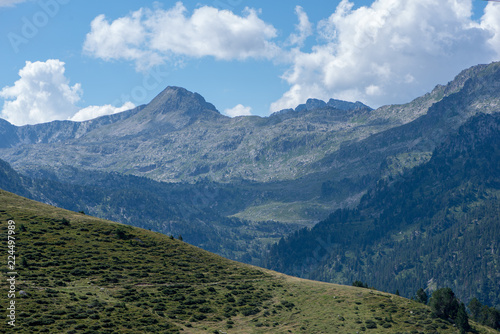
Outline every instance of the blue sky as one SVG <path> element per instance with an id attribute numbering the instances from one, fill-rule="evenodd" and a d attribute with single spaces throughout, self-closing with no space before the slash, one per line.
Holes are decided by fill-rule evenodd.
<path id="1" fill-rule="evenodd" d="M 326 100 L 333 98 L 363 102 L 373 107 L 385 104 L 404 103 L 431 90 L 437 84 L 445 84 L 463 69 L 476 64 L 500 60 L 500 4 L 477 0 L 393 0 L 293 1 L 287 0 L 265 1 L 221 0 L 199 1 L 148 1 L 0 0 L 0 116 L 16 125 L 40 123 L 58 119 L 82 120 L 127 109 L 148 102 L 167 86 L 180 86 L 199 93 L 224 113 L 232 116 L 251 114 L 265 116 L 280 109 L 294 107 L 312 97 Z"/>

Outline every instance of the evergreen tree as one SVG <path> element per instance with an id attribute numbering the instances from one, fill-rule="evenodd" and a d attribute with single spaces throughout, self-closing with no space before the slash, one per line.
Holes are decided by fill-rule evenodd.
<path id="1" fill-rule="evenodd" d="M 500 311 L 493 307 L 488 307 L 487 305 L 483 305 L 477 298 L 473 298 L 468 305 L 471 315 L 472 319 L 477 322 L 495 329 L 500 329 Z"/>
<path id="2" fill-rule="evenodd" d="M 453 291 L 449 288 L 442 288 L 437 290 L 433 293 L 429 303 L 430 306 L 435 315 L 443 319 L 456 319 L 457 313 L 460 306 L 456 297 Z"/>
<path id="3" fill-rule="evenodd" d="M 456 318 L 455 322 L 457 327 L 460 331 L 461 334 L 465 334 L 466 333 L 470 330 L 470 326 L 468 320 L 468 315 L 467 315 L 464 303 L 461 303 L 458 309 Z"/>
<path id="4" fill-rule="evenodd" d="M 493 307 L 489 307 L 485 305 L 482 309 L 482 323 L 485 325 L 495 329 L 500 329 L 500 311 L 496 309 Z"/>
<path id="5" fill-rule="evenodd" d="M 420 288 L 417 292 L 415 298 L 416 301 L 425 304 L 427 304 L 428 300 L 428 296 L 427 294 L 423 288 Z"/>
<path id="6" fill-rule="evenodd" d="M 352 286 L 364 288 L 368 288 L 368 287 L 367 283 L 363 283 L 362 281 L 357 280 L 352 283 Z"/>
<path id="7" fill-rule="evenodd" d="M 481 322 L 480 320 L 482 304 L 481 303 L 478 299 L 474 297 L 468 304 L 468 307 L 470 311 L 472 319 L 475 321 Z"/>

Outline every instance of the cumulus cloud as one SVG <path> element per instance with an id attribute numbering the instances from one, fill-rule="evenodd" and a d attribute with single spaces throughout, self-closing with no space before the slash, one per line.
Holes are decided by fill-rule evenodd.
<path id="1" fill-rule="evenodd" d="M 225 114 L 231 117 L 244 116 L 248 116 L 252 115 L 251 111 L 252 109 L 251 107 L 247 107 L 242 105 L 243 104 L 239 104 L 234 107 L 229 109 L 226 109 L 224 112 Z"/>
<path id="2" fill-rule="evenodd" d="M 68 79 L 65 75 L 65 63 L 57 59 L 50 59 L 44 62 L 39 61 L 35 62 L 27 61 L 25 67 L 19 71 L 19 79 L 11 86 L 4 87 L 0 92 L 0 97 L 4 99 L 3 109 L 0 113 L 0 117 L 16 125 L 34 124 L 58 120 L 64 120 L 71 119 L 80 121 L 133 108 L 133 104 L 129 102 L 118 108 L 109 105 L 103 106 L 91 106 L 81 110 L 76 104 L 81 100 L 82 90 L 80 83 L 71 86 Z"/>
<path id="3" fill-rule="evenodd" d="M 135 108 L 135 104 L 131 102 L 126 102 L 120 107 L 115 107 L 111 105 L 97 106 L 89 106 L 85 108 L 78 111 L 75 115 L 70 118 L 70 120 L 75 121 L 83 121 L 96 118 L 101 116 L 114 114 L 125 111 Z"/>
<path id="4" fill-rule="evenodd" d="M 196 8 L 190 17 L 182 3 L 178 2 L 173 8 L 166 10 L 159 8 L 152 10 L 143 8 L 128 15 L 110 22 L 102 15 L 95 18 L 91 24 L 91 31 L 87 34 L 83 48 L 86 53 L 95 57 L 107 60 L 114 59 L 135 60 L 138 69 L 144 69 L 162 62 L 179 56 L 200 57 L 210 56 L 222 60 L 243 60 L 249 58 L 272 58 L 280 50 L 271 40 L 277 36 L 276 29 L 259 18 L 256 10 L 246 8 L 243 16 L 239 16 L 228 10 L 221 10 L 207 6 Z"/>
<path id="5" fill-rule="evenodd" d="M 55 59 L 50 59 L 45 62 L 33 62 L 27 61 L 25 67 L 19 71 L 20 78 L 15 82 L 13 86 L 3 88 L 0 92 L 0 97 L 5 99 L 1 116 L 13 124 L 19 125 L 40 123 L 58 119 L 66 119 L 74 114 L 79 109 L 74 105 L 81 99 L 81 85 L 77 84 L 70 86 L 69 81 L 65 76 L 65 63 Z"/>
<path id="6" fill-rule="evenodd" d="M 473 22 L 472 17 L 472 0 L 421 0 L 417 1 L 375 0 L 370 7 L 353 8 L 353 3 L 347 0 L 342 0 L 332 15 L 328 18 L 318 23 L 316 32 L 321 40 L 310 52 L 302 52 L 295 49 L 290 52 L 292 66 L 282 77 L 292 86 L 280 99 L 271 105 L 271 111 L 294 107 L 311 97 L 327 99 L 332 97 L 354 101 L 358 100 L 375 107 L 388 103 L 406 102 L 430 90 L 436 83 L 445 83 L 461 70 L 469 66 L 494 60 L 500 53 L 499 7 L 488 4 L 482 22 Z"/>
<path id="7" fill-rule="evenodd" d="M 0 0 L 0 7 L 11 7 L 16 5 L 17 4 L 28 1 L 26 0 Z"/>
<path id="8" fill-rule="evenodd" d="M 144 42 L 145 30 L 142 24 L 141 19 L 144 11 L 140 10 L 133 13 L 129 16 L 117 19 L 111 23 L 107 21 L 104 15 L 98 15 L 91 23 L 91 32 L 87 34 L 84 46 L 85 51 L 99 58 L 106 60 L 116 59 L 135 60 L 149 58 L 148 52 L 142 50 Z"/>

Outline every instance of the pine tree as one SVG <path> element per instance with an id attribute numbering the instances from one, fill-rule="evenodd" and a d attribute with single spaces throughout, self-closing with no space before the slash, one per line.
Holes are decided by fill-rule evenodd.
<path id="1" fill-rule="evenodd" d="M 442 288 L 437 290 L 433 293 L 429 303 L 431 309 L 436 316 L 445 319 L 456 319 L 457 313 L 460 306 L 456 297 L 453 291 L 449 288 Z"/>
<path id="2" fill-rule="evenodd" d="M 428 300 L 428 296 L 423 288 L 420 288 L 417 292 L 415 298 L 416 301 L 425 304 L 427 304 Z"/>
<path id="3" fill-rule="evenodd" d="M 468 320 L 468 316 L 466 312 L 464 303 L 461 303 L 457 312 L 457 314 L 455 322 L 458 329 L 459 329 L 461 334 L 465 334 L 466 333 L 470 330 L 470 326 Z"/>
<path id="4" fill-rule="evenodd" d="M 480 322 L 480 318 L 482 305 L 480 301 L 476 298 L 475 297 L 469 302 L 468 306 L 469 310 L 470 310 L 472 319 L 476 321 Z"/>

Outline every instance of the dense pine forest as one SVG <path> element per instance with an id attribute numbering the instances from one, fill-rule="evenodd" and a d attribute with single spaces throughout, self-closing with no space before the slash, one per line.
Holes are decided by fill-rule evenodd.
<path id="1" fill-rule="evenodd" d="M 232 213 L 245 205 L 245 201 L 257 200 L 261 195 L 250 182 L 245 185 L 224 184 L 207 181 L 200 181 L 193 184 L 157 182 L 147 178 L 115 173 L 105 173 L 74 170 L 72 175 L 68 177 L 76 182 L 60 182 L 55 176 L 44 174 L 37 178 L 31 178 L 18 173 L 7 163 L 0 159 L 0 188 L 32 199 L 37 200 L 70 210 L 108 219 L 178 237 L 182 235 L 185 241 L 229 258 L 251 263 L 261 258 L 263 242 L 270 243 L 292 232 L 298 228 L 297 224 L 263 221 L 256 223 L 233 217 L 227 217 Z"/>
<path id="2" fill-rule="evenodd" d="M 313 228 L 300 230 L 271 248 L 266 265 L 273 269 L 308 278 L 348 283 L 360 279 L 381 290 L 394 292 L 398 290 L 402 295 L 410 297 L 420 288 L 432 290 L 438 287 L 450 286 L 462 300 L 468 301 L 477 296 L 483 304 L 499 307 L 500 303 L 498 291 L 498 270 L 500 263 L 500 204 L 498 200 L 500 195 L 500 113 L 492 115 L 479 115 L 470 120 L 452 136 L 435 150 L 429 162 L 413 169 L 396 180 L 381 180 L 376 187 L 365 195 L 356 209 L 339 210 Z"/>

